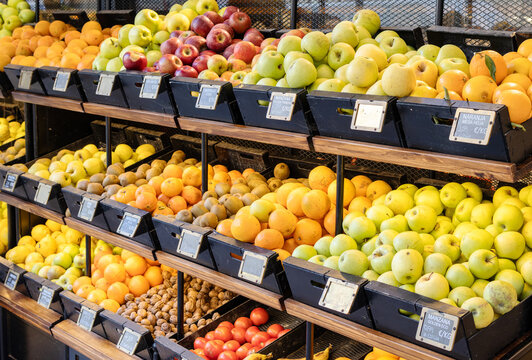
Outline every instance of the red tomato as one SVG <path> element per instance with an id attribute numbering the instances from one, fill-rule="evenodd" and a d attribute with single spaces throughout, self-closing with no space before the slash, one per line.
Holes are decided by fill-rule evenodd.
<path id="1" fill-rule="evenodd" d="M 269 327 L 268 326 L 267 332 L 271 337 L 276 338 L 278 337 L 278 333 L 284 330 L 284 327 L 278 324 L 274 324 Z"/>
<path id="2" fill-rule="evenodd" d="M 233 330 L 234 326 L 231 322 L 227 321 L 225 321 L 221 322 L 218 326 L 219 327 L 226 327 Z"/>
<path id="3" fill-rule="evenodd" d="M 258 347 L 254 346 L 250 348 L 249 349 L 247 355 L 250 355 L 259 351 L 261 349 Z"/>
<path id="4" fill-rule="evenodd" d="M 251 343 L 251 341 L 253 337 L 256 333 L 260 331 L 258 327 L 254 326 L 251 326 L 251 327 L 247 329 L 245 334 L 245 338 L 247 342 Z"/>
<path id="5" fill-rule="evenodd" d="M 215 340 L 215 332 L 213 331 L 208 332 L 205 336 L 205 338 L 208 342 L 209 341 Z"/>
<path id="6" fill-rule="evenodd" d="M 217 360 L 238 360 L 238 357 L 234 351 L 224 351 L 218 356 Z"/>
<path id="7" fill-rule="evenodd" d="M 223 345 L 223 350 L 226 351 L 231 351 L 236 352 L 240 346 L 240 344 L 238 341 L 234 340 L 230 340 Z"/>
<path id="8" fill-rule="evenodd" d="M 204 349 L 205 355 L 211 359 L 217 359 L 220 354 L 222 353 L 223 349 L 223 342 L 222 342 L 218 340 L 214 340 L 212 341 L 208 341 L 206 344 Z"/>
<path id="9" fill-rule="evenodd" d="M 292 329 L 287 329 L 280 331 L 278 334 L 278 338 L 282 337 L 284 335 L 290 331 Z"/>
<path id="10" fill-rule="evenodd" d="M 194 349 L 204 349 L 205 345 L 208 340 L 202 337 L 199 337 L 195 339 L 194 344 Z"/>
<path id="11" fill-rule="evenodd" d="M 191 351 L 203 359 L 208 360 L 210 359 L 207 357 L 206 356 L 203 350 L 204 349 L 196 349 Z"/>
<path id="12" fill-rule="evenodd" d="M 253 324 L 250 318 L 244 317 L 240 317 L 235 321 L 234 326 L 238 328 L 242 328 L 247 329 L 253 325 Z"/>
<path id="13" fill-rule="evenodd" d="M 269 340 L 265 342 L 264 346 L 266 346 L 270 344 L 276 340 L 278 339 L 275 338 L 270 338 Z"/>
<path id="14" fill-rule="evenodd" d="M 237 356 L 238 356 L 239 360 L 243 360 L 247 355 L 250 348 L 252 347 L 251 344 L 247 343 L 238 348 L 236 352 Z"/>
<path id="15" fill-rule="evenodd" d="M 244 344 L 246 341 L 245 334 L 247 329 L 236 327 L 230 330 L 233 337 L 233 339 L 237 341 L 241 344 Z"/>
<path id="16" fill-rule="evenodd" d="M 253 346 L 262 347 L 263 347 L 266 341 L 270 339 L 270 337 L 267 332 L 262 331 L 258 331 L 253 337 L 251 343 Z"/>
<path id="17" fill-rule="evenodd" d="M 225 342 L 229 341 L 233 339 L 231 332 L 231 329 L 230 329 L 226 327 L 219 327 L 214 331 L 214 335 L 215 339 Z"/>
<path id="18" fill-rule="evenodd" d="M 269 315 L 265 309 L 258 307 L 260 308 L 256 308 L 250 313 L 250 318 L 253 324 L 254 325 L 258 326 L 267 323 L 269 319 Z"/>

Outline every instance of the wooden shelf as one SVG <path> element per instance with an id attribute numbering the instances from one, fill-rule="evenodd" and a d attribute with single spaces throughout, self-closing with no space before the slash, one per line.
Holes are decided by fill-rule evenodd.
<path id="1" fill-rule="evenodd" d="M 80 101 L 62 98 L 46 96 L 23 92 L 15 91 L 11 93 L 15 101 L 30 103 L 38 105 L 51 107 L 58 108 L 71 111 L 79 112 L 83 112 L 83 108 Z"/>
<path id="2" fill-rule="evenodd" d="M 54 338 L 90 359 L 99 360 L 111 360 L 115 359 L 136 360 L 141 359 L 136 356 L 131 356 L 117 349 L 116 345 L 92 332 L 89 332 L 79 327 L 77 324 L 70 320 L 65 320 L 55 325 L 51 331 Z"/>
<path id="3" fill-rule="evenodd" d="M 52 220 L 61 224 L 65 224 L 63 219 L 63 215 L 54 211 L 45 208 L 25 200 L 23 200 L 4 192 L 0 192 L 0 201 L 6 202 L 8 204 L 16 207 L 22 210 L 26 211 L 44 218 Z"/>
<path id="4" fill-rule="evenodd" d="M 279 310 L 284 310 L 282 303 L 282 295 L 277 294 L 265 289 L 258 287 L 246 282 L 218 272 L 192 262 L 158 250 L 156 253 L 157 260 L 162 264 L 166 265 L 190 275 L 197 277 L 228 290 L 244 296 L 266 305 L 270 306 Z"/>
<path id="5" fill-rule="evenodd" d="M 33 326 L 44 332 L 49 333 L 51 328 L 57 323 L 61 321 L 62 316 L 54 311 L 46 308 L 40 305 L 34 300 L 25 296 L 18 291 L 10 290 L 2 284 L 0 284 L 0 306 L 12 313 Z"/>
<path id="6" fill-rule="evenodd" d="M 83 108 L 86 113 L 96 115 L 105 116 L 143 123 L 168 127 L 177 127 L 176 116 L 162 113 L 157 113 L 139 110 L 129 109 L 93 103 L 83 103 Z"/>
<path id="7" fill-rule="evenodd" d="M 133 252 L 137 254 L 152 260 L 155 260 L 154 253 L 150 247 L 137 243 L 130 239 L 120 235 L 107 231 L 71 217 L 65 217 L 65 224 L 70 227 L 90 236 L 103 240 L 111 244 Z"/>
<path id="8" fill-rule="evenodd" d="M 312 139 L 316 151 L 360 158 L 373 161 L 384 162 L 399 165 L 452 173 L 469 176 L 473 176 L 510 182 L 514 182 L 532 170 L 532 157 L 518 166 L 516 164 L 444 154 L 420 150 L 401 148 L 390 146 L 317 136 Z"/>
<path id="9" fill-rule="evenodd" d="M 255 127 L 246 126 L 201 119 L 186 117 L 178 117 L 179 127 L 184 130 L 199 132 L 220 136 L 223 136 L 248 140 L 269 144 L 283 146 L 305 150 L 310 150 L 308 135 L 268 129 Z"/>

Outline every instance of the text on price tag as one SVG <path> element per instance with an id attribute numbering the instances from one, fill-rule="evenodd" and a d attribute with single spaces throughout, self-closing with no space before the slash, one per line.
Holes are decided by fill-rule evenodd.
<path id="1" fill-rule="evenodd" d="M 329 277 L 318 304 L 328 309 L 346 314 L 350 313 L 358 291 L 358 285 L 339 279 Z"/>
<path id="2" fill-rule="evenodd" d="M 245 251 L 240 266 L 238 275 L 239 277 L 254 283 L 261 284 L 263 280 L 268 260 L 268 257 L 249 251 Z"/>
<path id="3" fill-rule="evenodd" d="M 272 92 L 271 95 L 267 113 L 265 118 L 277 120 L 290 121 L 292 117 L 297 95 L 294 93 L 288 93 Z"/>
<path id="4" fill-rule="evenodd" d="M 142 85 L 139 97 L 141 98 L 150 99 L 156 99 L 158 94 L 161 81 L 161 77 L 159 76 L 144 76 Z"/>
<path id="5" fill-rule="evenodd" d="M 114 74 L 101 74 L 99 78 L 97 87 L 96 91 L 96 95 L 105 96 L 110 96 L 112 92 L 114 86 L 116 75 Z"/>
<path id="6" fill-rule="evenodd" d="M 34 202 L 44 205 L 46 205 L 48 202 L 52 188 L 52 186 L 48 184 L 40 183 L 39 182 L 37 190 L 34 197 Z"/>
<path id="7" fill-rule="evenodd" d="M 215 110 L 218 100 L 221 88 L 221 85 L 202 85 L 200 89 L 199 95 L 197 99 L 195 107 L 201 109 Z"/>
<path id="8" fill-rule="evenodd" d="M 439 311 L 424 307 L 422 310 L 416 334 L 416 340 L 426 343 L 433 346 L 441 348 L 448 351 L 451 351 L 454 345 L 456 335 L 459 321 L 458 317 L 444 313 Z"/>
<path id="9" fill-rule="evenodd" d="M 78 317 L 77 324 L 79 326 L 85 330 L 91 332 L 94 325 L 96 318 L 97 314 L 96 311 L 85 306 L 82 306 Z"/>
<path id="10" fill-rule="evenodd" d="M 384 101 L 364 100 L 357 100 L 355 105 L 351 125 L 351 129 L 355 130 L 377 132 L 382 132 L 382 128 L 384 123 L 388 102 Z"/>
<path id="11" fill-rule="evenodd" d="M 54 294 L 52 289 L 44 285 L 40 288 L 40 292 L 37 303 L 48 309 L 50 308 L 53 298 L 53 294 Z"/>
<path id="12" fill-rule="evenodd" d="M 70 79 L 71 73 L 66 71 L 61 71 L 61 70 L 56 73 L 56 77 L 53 86 L 53 90 L 59 92 L 65 92 L 68 86 L 69 81 Z"/>
<path id="13" fill-rule="evenodd" d="M 137 348 L 141 339 L 141 335 L 126 327 L 123 331 L 119 340 L 118 339 L 117 348 L 125 352 L 130 355 L 134 355 Z"/>
<path id="14" fill-rule="evenodd" d="M 185 256 L 190 257 L 194 259 L 197 259 L 201 246 L 203 237 L 202 234 L 198 233 L 185 229 L 183 229 L 181 233 L 180 238 L 176 252 Z"/>
<path id="15" fill-rule="evenodd" d="M 117 233 L 126 237 L 133 238 L 140 224 L 141 218 L 139 215 L 129 213 L 125 211 L 122 219 L 117 230 Z"/>
<path id="16" fill-rule="evenodd" d="M 494 111 L 488 111 L 465 108 L 458 108 L 456 111 L 453 123 L 449 137 L 449 140 L 454 141 L 482 145 L 487 145 L 491 134 L 496 114 Z"/>
<path id="17" fill-rule="evenodd" d="M 13 290 L 15 289 L 18 283 L 18 282 L 20 275 L 21 274 L 10 269 L 8 272 L 4 282 L 4 284 L 8 289 Z"/>
<path id="18" fill-rule="evenodd" d="M 22 69 L 20 73 L 18 88 L 26 90 L 29 90 L 31 86 L 33 75 L 34 70 L 32 69 Z"/>
<path id="19" fill-rule="evenodd" d="M 95 215 L 96 210 L 98 203 L 97 201 L 84 196 L 82 199 L 78 213 L 78 217 L 86 221 L 91 222 L 93 219 Z"/>
<path id="20" fill-rule="evenodd" d="M 11 192 L 15 189 L 19 176 L 19 174 L 12 173 L 8 171 L 5 177 L 4 182 L 2 186 L 2 190 L 6 191 Z"/>

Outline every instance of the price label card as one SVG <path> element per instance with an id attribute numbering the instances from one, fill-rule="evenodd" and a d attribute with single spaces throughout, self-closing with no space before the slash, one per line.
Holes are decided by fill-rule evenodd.
<path id="1" fill-rule="evenodd" d="M 416 340 L 420 341 L 439 348 L 449 351 L 453 349 L 459 321 L 458 317 L 444 313 L 439 311 L 424 307 L 422 310 L 416 334 Z"/>
<path id="2" fill-rule="evenodd" d="M 34 197 L 34 202 L 44 205 L 46 205 L 48 202 L 52 188 L 52 186 L 48 184 L 40 183 L 39 184 L 37 190 Z"/>
<path id="3" fill-rule="evenodd" d="M 10 269 L 8 272 L 4 282 L 4 284 L 8 289 L 13 290 L 15 289 L 18 283 L 19 278 L 21 273 L 15 272 Z"/>
<path id="4" fill-rule="evenodd" d="M 4 191 L 13 192 L 16 186 L 19 176 L 19 174 L 18 174 L 7 172 L 6 176 L 5 177 L 4 182 L 2 186 L 2 190 Z"/>
<path id="5" fill-rule="evenodd" d="M 161 80 L 161 76 L 144 76 L 142 85 L 139 97 L 141 98 L 150 99 L 156 99 L 158 94 L 159 89 Z"/>
<path id="6" fill-rule="evenodd" d="M 34 70 L 32 69 L 22 69 L 20 73 L 19 81 L 18 86 L 20 89 L 29 90 L 31 86 L 33 75 Z"/>
<path id="7" fill-rule="evenodd" d="M 245 251 L 243 255 L 242 261 L 239 270 L 238 276 L 243 279 L 259 284 L 261 284 L 264 277 L 265 272 L 267 263 L 268 260 L 266 256 L 260 255 L 249 251 Z"/>
<path id="8" fill-rule="evenodd" d="M 202 238 L 203 238 L 202 234 L 196 233 L 186 229 L 183 229 L 181 233 L 180 238 L 176 252 L 185 256 L 190 257 L 194 259 L 197 259 L 200 249 L 202 242 Z"/>
<path id="9" fill-rule="evenodd" d="M 128 328 L 125 327 L 117 344 L 117 348 L 126 353 L 130 355 L 134 355 L 140 341 L 141 335 Z"/>
<path id="10" fill-rule="evenodd" d="M 269 105 L 266 116 L 266 118 L 271 119 L 277 120 L 290 121 L 292 116 L 296 100 L 296 94 L 290 93 L 286 93 L 272 92 Z"/>
<path id="11" fill-rule="evenodd" d="M 133 238 L 140 224 L 141 218 L 139 215 L 132 214 L 127 212 L 125 212 L 121 222 L 117 230 L 117 233 L 126 237 Z"/>
<path id="12" fill-rule="evenodd" d="M 59 92 L 65 92 L 68 86 L 71 74 L 70 72 L 59 70 L 56 74 L 56 76 L 53 87 L 53 90 Z"/>
<path id="13" fill-rule="evenodd" d="M 358 291 L 358 285 L 339 279 L 329 278 L 319 301 L 319 305 L 328 309 L 345 314 L 349 314 L 350 313 Z"/>
<path id="14" fill-rule="evenodd" d="M 96 210 L 98 203 L 96 200 L 85 197 L 83 197 L 82 200 L 78 213 L 78 217 L 89 222 L 93 220 Z"/>
<path id="15" fill-rule="evenodd" d="M 87 331 L 91 331 L 94 325 L 95 319 L 96 321 L 97 312 L 85 306 L 81 306 L 80 313 L 78 317 L 77 324 L 79 326 Z"/>
<path id="16" fill-rule="evenodd" d="M 449 140 L 454 141 L 482 145 L 487 145 L 489 142 L 496 114 L 494 111 L 488 111 L 465 108 L 458 108 L 456 111 L 453 123 L 449 137 Z"/>
<path id="17" fill-rule="evenodd" d="M 201 109 L 215 110 L 217 104 L 221 88 L 221 85 L 202 85 L 196 103 L 195 107 Z"/>
<path id="18" fill-rule="evenodd" d="M 116 75 L 114 74 L 101 74 L 99 78 L 97 87 L 96 91 L 96 95 L 105 96 L 110 96 L 112 92 L 114 86 Z"/>
<path id="19" fill-rule="evenodd" d="M 40 290 L 40 292 L 37 303 L 43 306 L 48 309 L 50 308 L 53 298 L 53 290 L 46 286 L 42 286 Z"/>
<path id="20" fill-rule="evenodd" d="M 353 114 L 351 125 L 351 129 L 363 131 L 382 132 L 382 129 L 386 113 L 387 106 L 387 102 L 383 101 L 363 100 L 357 100 Z"/>

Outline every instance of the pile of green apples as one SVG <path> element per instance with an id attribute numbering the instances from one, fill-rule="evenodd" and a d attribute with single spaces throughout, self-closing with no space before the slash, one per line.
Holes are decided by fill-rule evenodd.
<path id="1" fill-rule="evenodd" d="M 532 294 L 532 184 L 518 191 L 511 186 L 504 186 L 495 191 L 492 201 L 483 199 L 483 193 L 475 183 L 467 182 L 462 184 L 451 182 L 438 189 L 432 186 L 418 188 L 412 184 L 405 184 L 374 201 L 364 214 L 360 212 L 352 212 L 346 215 L 343 221 L 344 234 L 322 237 L 313 245 L 299 245 L 291 255 L 350 274 L 385 283 L 472 311 L 476 328 L 484 328 L 501 315 L 510 311 L 517 303 Z M 412 314 L 411 318 L 418 319 L 418 315 Z"/>
<path id="2" fill-rule="evenodd" d="M 13 30 L 25 24 L 33 22 L 35 19 L 35 12 L 30 9 L 30 5 L 24 0 L 8 0 L 7 4 L 0 4 L 0 38 L 7 36 L 11 36 Z"/>

